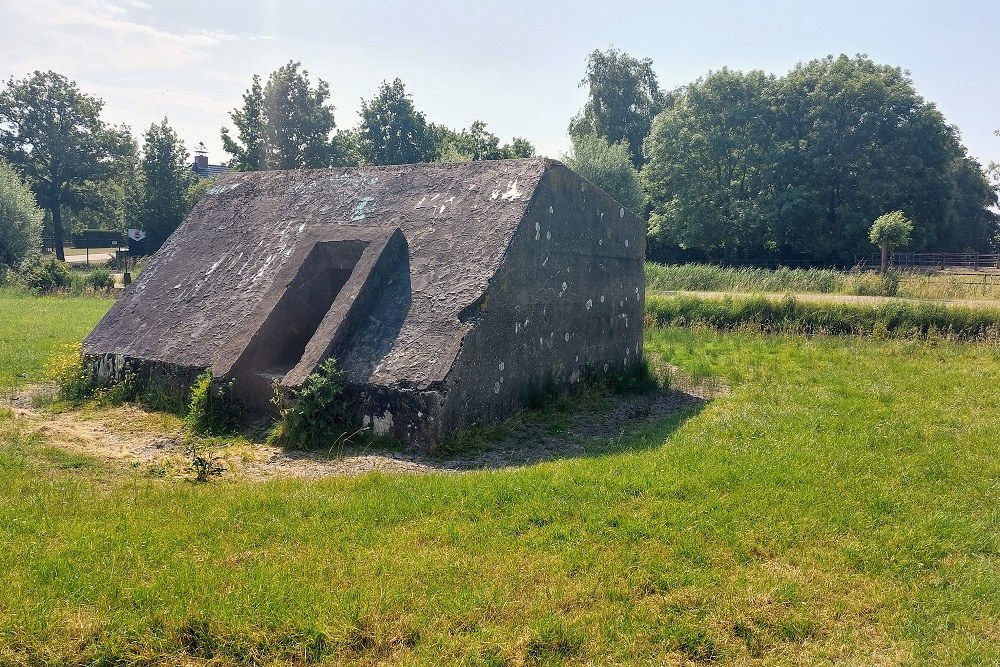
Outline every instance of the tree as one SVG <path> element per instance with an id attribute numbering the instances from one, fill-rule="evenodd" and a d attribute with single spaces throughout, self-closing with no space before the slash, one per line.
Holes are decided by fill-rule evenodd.
<path id="1" fill-rule="evenodd" d="M 376 96 L 370 101 L 362 100 L 360 112 L 361 119 L 359 148 L 363 158 L 368 164 L 381 165 L 409 164 L 432 161 L 437 155 L 434 137 L 423 113 L 417 111 L 401 80 L 397 78 L 391 83 L 382 83 Z"/>
<path id="2" fill-rule="evenodd" d="M 113 174 L 114 162 L 126 141 L 127 129 L 108 128 L 100 119 L 103 101 L 82 93 L 72 81 L 56 72 L 36 72 L 22 80 L 8 79 L 7 87 L 0 96 L 0 150 L 8 160 L 29 182 L 39 203 L 50 212 L 53 228 L 53 238 L 57 259 L 64 260 L 63 240 L 65 235 L 62 216 L 63 205 L 73 198 L 73 191 L 88 181 L 101 181 Z"/>
<path id="3" fill-rule="evenodd" d="M 145 134 L 143 150 L 142 169 L 144 189 L 141 208 L 141 218 L 146 235 L 146 247 L 149 252 L 156 251 L 181 223 L 189 210 L 189 192 L 196 178 L 187 163 L 188 153 L 165 117 L 159 124 L 152 124 Z"/>
<path id="4" fill-rule="evenodd" d="M 651 59 L 638 60 L 623 52 L 610 48 L 606 51 L 595 50 L 588 56 L 586 75 L 579 85 L 588 87 L 588 99 L 581 113 L 570 123 L 570 136 L 581 136 L 593 133 L 605 139 L 610 146 L 623 141 L 627 143 L 634 166 L 639 169 L 644 163 L 642 145 L 651 128 L 653 120 L 664 107 L 666 99 L 659 87 Z"/>
<path id="5" fill-rule="evenodd" d="M 777 104 L 780 118 L 779 141 L 781 152 L 775 174 L 782 196 L 775 200 L 781 236 L 788 236 L 785 247 L 811 256 L 851 261 L 855 254 L 866 252 L 870 221 L 885 211 L 906 210 L 915 224 L 913 242 L 917 247 L 938 246 L 940 230 L 945 222 L 951 193 L 950 164 L 961 152 L 956 130 L 947 124 L 937 108 L 917 94 L 907 73 L 897 67 L 877 64 L 867 57 L 839 55 L 799 65 L 782 80 Z"/>
<path id="6" fill-rule="evenodd" d="M 238 140 L 232 136 L 228 128 L 223 127 L 221 133 L 224 149 L 233 156 L 231 164 L 235 169 L 244 170 L 315 168 L 339 164 L 335 135 L 334 107 L 327 102 L 330 96 L 329 85 L 321 79 L 313 89 L 306 70 L 300 71 L 301 63 L 292 61 L 270 74 L 266 84 L 262 88 L 260 75 L 254 75 L 249 89 L 243 94 L 243 106 L 229 113 L 238 134 Z"/>
<path id="7" fill-rule="evenodd" d="M 763 245 L 769 212 L 768 194 L 774 187 L 771 182 L 775 165 L 774 133 L 776 120 L 773 105 L 775 78 L 758 71 L 744 73 L 722 69 L 694 82 L 679 92 L 672 105 L 658 116 L 646 145 L 649 159 L 642 173 L 644 187 L 652 207 L 650 217 L 651 235 L 662 244 L 701 251 L 708 257 L 719 260 L 746 260 Z"/>
<path id="8" fill-rule="evenodd" d="M 910 235 L 913 229 L 913 223 L 899 210 L 894 212 L 882 215 L 875 220 L 871 227 L 869 234 L 870 241 L 881 248 L 881 265 L 880 270 L 883 274 L 887 271 L 890 247 L 897 247 L 906 245 L 910 239 Z"/>
<path id="9" fill-rule="evenodd" d="M 871 221 L 885 211 L 904 210 L 913 223 L 912 247 L 953 250 L 990 247 L 996 228 L 996 216 L 986 210 L 993 200 L 979 165 L 967 158 L 956 129 L 948 125 L 935 106 L 917 95 L 907 74 L 899 68 L 876 64 L 865 56 L 842 56 L 811 61 L 778 78 L 759 72 L 741 73 L 722 69 L 679 90 L 656 120 L 646 144 L 648 162 L 641 175 L 650 210 L 650 233 L 665 246 L 697 251 L 713 260 L 748 261 L 795 258 L 827 263 L 852 264 L 857 255 L 867 253 Z"/>
<path id="10" fill-rule="evenodd" d="M 16 268 L 38 251 L 41 241 L 42 223 L 43 213 L 37 205 L 31 190 L 10 165 L 0 159 L 0 267 Z"/>
<path id="11" fill-rule="evenodd" d="M 573 137 L 573 153 L 565 158 L 566 164 L 579 174 L 607 192 L 620 203 L 634 212 L 641 212 L 643 201 L 638 172 L 632 164 L 628 146 L 624 141 L 610 146 L 604 138 L 593 134 Z"/>

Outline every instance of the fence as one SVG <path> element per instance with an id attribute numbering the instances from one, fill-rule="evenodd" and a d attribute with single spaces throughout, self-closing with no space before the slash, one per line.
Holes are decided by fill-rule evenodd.
<path id="1" fill-rule="evenodd" d="M 919 268 L 936 269 L 954 268 L 971 269 L 975 271 L 994 269 L 1000 271 L 1000 254 L 966 253 L 903 253 L 899 252 L 892 255 L 892 265 L 898 268 Z"/>

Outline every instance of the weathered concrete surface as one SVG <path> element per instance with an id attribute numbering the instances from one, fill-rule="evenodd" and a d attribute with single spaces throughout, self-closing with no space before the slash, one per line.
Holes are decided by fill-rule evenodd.
<path id="1" fill-rule="evenodd" d="M 183 380 L 210 366 L 217 377 L 234 378 L 247 405 L 262 409 L 273 378 L 294 389 L 326 355 L 335 355 L 348 373 L 359 421 L 416 445 L 433 447 L 457 427 L 501 419 L 523 405 L 530 384 L 549 376 L 568 385 L 588 369 L 621 370 L 641 356 L 645 227 L 642 221 L 560 163 L 542 158 L 457 164 L 232 174 L 222 177 L 83 344 L 100 374 L 116 375 L 127 362 L 143 376 L 169 371 Z"/>

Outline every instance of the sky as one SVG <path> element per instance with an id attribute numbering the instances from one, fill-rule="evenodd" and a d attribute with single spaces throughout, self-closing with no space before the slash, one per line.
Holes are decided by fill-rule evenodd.
<path id="1" fill-rule="evenodd" d="M 865 53 L 877 62 L 907 69 L 919 94 L 938 105 L 948 122 L 957 126 L 971 155 L 985 163 L 1000 160 L 1000 80 L 995 56 L 1000 20 L 1000 1 L 787 0 L 682 2 L 507 0 L 503 3 L 441 0 L 406 1 L 300 0 L 0 0 L 0 77 L 21 79 L 35 70 L 53 70 L 74 80 L 84 92 L 104 99 L 104 121 L 129 125 L 138 137 L 151 124 L 166 117 L 190 150 L 203 141 L 214 164 L 226 159 L 219 136 L 256 72 L 264 77 L 290 60 L 301 62 L 312 78 L 329 82 L 338 128 L 356 127 L 361 100 L 373 98 L 381 82 L 399 78 L 428 120 L 460 130 L 479 118 L 506 143 L 516 136 L 528 138 L 541 154 L 557 158 L 569 149 L 568 122 L 585 102 L 586 91 L 580 85 L 589 52 L 613 46 L 638 58 L 651 58 L 662 89 L 674 89 L 722 67 L 784 74 L 797 64 L 829 55 Z"/>

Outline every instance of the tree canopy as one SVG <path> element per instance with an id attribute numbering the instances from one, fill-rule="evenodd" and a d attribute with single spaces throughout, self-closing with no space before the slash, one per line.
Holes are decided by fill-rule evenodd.
<path id="1" fill-rule="evenodd" d="M 189 191 L 197 178 L 187 163 L 189 153 L 165 118 L 158 124 L 153 123 L 144 135 L 142 164 L 143 188 L 140 217 L 146 236 L 147 251 L 152 252 L 159 248 L 181 223 L 189 210 Z"/>
<path id="2" fill-rule="evenodd" d="M 50 212 L 53 228 L 53 239 L 57 257 L 64 260 L 63 240 L 65 235 L 61 210 L 64 205 L 79 206 L 82 198 L 73 194 L 84 183 L 104 180 L 113 173 L 115 160 L 127 144 L 128 128 L 111 128 L 100 119 L 103 101 L 80 91 L 74 82 L 56 72 L 36 72 L 21 80 L 8 79 L 6 88 L 0 95 L 0 152 L 28 181 L 39 203 Z"/>
<path id="3" fill-rule="evenodd" d="M 643 172 L 643 185 L 651 207 L 650 230 L 663 245 L 696 251 L 713 260 L 742 261 L 776 257 L 847 263 L 868 249 L 867 235 L 872 220 L 885 211 L 902 210 L 914 222 L 913 246 L 954 250 L 989 247 L 998 227 L 996 217 L 985 208 L 995 201 L 977 163 L 967 158 L 955 128 L 946 124 L 938 109 L 917 94 L 908 75 L 899 68 L 876 64 L 866 56 L 843 56 L 811 61 L 778 78 L 759 72 L 741 73 L 725 69 L 711 73 L 676 92 L 669 107 L 656 120 L 646 146 L 649 161 Z"/>
<path id="4" fill-rule="evenodd" d="M 316 168 L 339 164 L 338 145 L 335 136 L 334 107 L 328 103 L 330 95 L 329 85 L 321 79 L 313 88 L 306 70 L 300 70 L 302 63 L 291 61 L 271 74 L 263 87 L 259 75 L 254 75 L 250 88 L 243 94 L 243 105 L 229 113 L 239 138 L 232 137 L 228 128 L 223 127 L 221 133 L 224 149 L 233 156 L 231 167 L 241 170 Z"/>
<path id="5" fill-rule="evenodd" d="M 360 113 L 359 147 L 362 158 L 369 164 L 382 165 L 392 165 L 434 161 L 438 153 L 433 132 L 422 113 L 417 111 L 401 80 L 397 78 L 391 83 L 383 82 L 374 98 L 369 101 L 362 100 Z"/>
<path id="6" fill-rule="evenodd" d="M 433 129 L 438 147 L 438 160 L 445 162 L 451 162 L 526 158 L 535 156 L 535 147 L 526 139 L 517 136 L 508 144 L 501 145 L 499 137 L 487 129 L 487 124 L 480 120 L 475 120 L 468 129 L 464 128 L 457 132 L 446 127 L 434 125 Z"/>
<path id="7" fill-rule="evenodd" d="M 0 159 L 0 267 L 16 268 L 39 251 L 41 239 L 43 213 L 37 205 L 31 190 L 14 169 L 4 161 Z"/>
<path id="8" fill-rule="evenodd" d="M 634 212 L 642 212 L 643 199 L 638 172 L 632 164 L 628 146 L 625 141 L 610 146 L 604 138 L 593 134 L 573 136 L 573 152 L 564 158 L 568 166 L 616 199 L 620 203 Z"/>
<path id="9" fill-rule="evenodd" d="M 659 87 L 651 58 L 639 60 L 619 50 L 610 47 L 607 51 L 595 50 L 588 56 L 586 75 L 579 85 L 588 87 L 588 99 L 581 113 L 571 121 L 570 134 L 575 137 L 594 133 L 611 145 L 624 141 L 628 146 L 633 165 L 638 168 L 644 164 L 643 141 L 648 136 L 654 118 L 663 108 L 666 100 Z"/>

